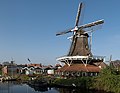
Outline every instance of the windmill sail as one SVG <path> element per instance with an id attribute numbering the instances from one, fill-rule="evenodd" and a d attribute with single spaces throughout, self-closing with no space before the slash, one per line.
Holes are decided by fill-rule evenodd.
<path id="1" fill-rule="evenodd" d="M 91 45 L 88 44 L 88 39 L 89 35 L 88 34 L 89 32 L 92 33 L 92 31 L 87 32 L 89 31 L 83 31 L 87 28 L 90 28 L 104 23 L 104 20 L 100 20 L 86 24 L 79 26 L 78 25 L 82 9 L 83 4 L 81 3 L 80 2 L 78 9 L 75 23 L 75 27 L 73 28 L 71 28 L 67 30 L 56 34 L 57 35 L 61 35 L 66 34 L 70 32 L 74 32 L 73 36 L 72 41 L 68 55 L 69 56 L 78 56 L 76 55 L 83 56 L 92 56 L 91 49 Z"/>
<path id="2" fill-rule="evenodd" d="M 91 50 L 88 43 L 88 34 L 86 33 L 87 32 L 82 29 L 91 27 L 101 24 L 105 23 L 104 22 L 104 20 L 99 20 L 97 21 L 83 25 L 79 27 L 78 26 L 78 30 L 73 37 L 73 40 L 71 44 L 70 50 L 68 54 L 68 56 L 77 56 L 75 55 L 84 56 L 89 56 L 87 55 L 91 56 L 92 55 Z"/>
<path id="3" fill-rule="evenodd" d="M 83 3 L 79 4 L 78 10 L 76 18 L 75 26 L 78 26 L 80 16 L 82 8 L 82 4 Z"/>
<path id="4" fill-rule="evenodd" d="M 105 23 L 104 22 L 104 20 L 99 20 L 97 21 L 83 25 L 77 28 L 81 29 L 88 28 L 101 24 Z"/>
<path id="5" fill-rule="evenodd" d="M 58 69 L 58 75 L 61 75 L 67 77 L 75 76 L 75 78 L 78 73 L 81 73 L 81 75 L 79 74 L 78 76 L 84 76 L 84 75 L 85 74 L 85 76 L 88 75 L 89 76 L 91 72 L 92 74 L 96 72 L 97 73 L 99 73 L 102 67 L 103 68 L 107 66 L 103 63 L 104 57 L 100 57 L 94 56 L 92 55 L 91 50 L 92 39 L 93 38 L 89 39 L 90 32 L 92 35 L 93 29 L 94 31 L 93 27 L 98 26 L 96 25 L 103 24 L 104 22 L 104 20 L 100 20 L 86 24 L 79 26 L 78 25 L 81 13 L 82 8 L 82 4 L 83 3 L 79 4 L 79 6 L 77 14 L 75 23 L 75 27 L 74 28 L 67 31 L 61 32 L 63 33 L 57 34 L 60 35 L 65 34 L 70 32 L 74 32 L 72 36 L 72 41 L 68 55 L 57 58 L 57 61 L 60 61 L 64 63 L 65 64 L 62 68 Z M 90 41 L 90 45 L 88 44 L 88 40 Z M 101 62 L 104 65 L 102 66 L 101 67 Z M 88 29 L 92 29 L 92 31 L 90 30 Z M 68 73 L 66 76 L 66 72 Z M 73 73 L 70 73 L 71 72 Z M 85 72 L 86 72 L 86 74 L 85 73 Z"/>

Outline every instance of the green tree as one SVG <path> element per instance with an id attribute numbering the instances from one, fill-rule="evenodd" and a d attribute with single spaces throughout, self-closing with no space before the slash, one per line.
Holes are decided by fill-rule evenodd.
<path id="1" fill-rule="evenodd" d="M 115 70 L 110 67 L 106 67 L 108 68 L 103 69 L 99 75 L 99 76 L 94 79 L 94 83 L 93 87 L 99 89 L 97 90 L 101 90 L 110 91 L 116 93 L 120 93 L 120 81 L 119 83 L 120 79 L 120 75 L 117 75 L 117 74 L 116 70 Z"/>

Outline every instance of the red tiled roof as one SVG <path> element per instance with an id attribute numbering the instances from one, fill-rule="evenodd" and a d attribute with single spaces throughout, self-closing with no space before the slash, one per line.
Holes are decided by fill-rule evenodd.
<path id="1" fill-rule="evenodd" d="M 86 66 L 83 64 L 72 64 L 71 66 L 65 65 L 61 68 L 56 71 L 60 72 L 58 71 L 63 72 L 69 71 L 67 72 L 71 71 L 75 71 L 88 72 L 100 72 L 100 68 L 98 66 L 90 65 L 89 64 Z"/>
<path id="2" fill-rule="evenodd" d="M 42 65 L 40 64 L 34 64 L 30 63 L 32 64 L 28 64 L 28 66 L 31 66 L 36 67 L 34 66 L 38 67 L 42 67 Z"/>

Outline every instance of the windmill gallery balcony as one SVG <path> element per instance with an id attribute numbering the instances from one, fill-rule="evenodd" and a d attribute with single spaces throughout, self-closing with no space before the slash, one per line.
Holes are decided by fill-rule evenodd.
<path id="1" fill-rule="evenodd" d="M 99 74 L 97 73 L 99 73 L 101 69 L 106 67 L 106 65 L 103 61 L 105 57 L 101 56 L 95 56 L 91 57 L 87 56 L 65 56 L 57 58 L 57 61 L 60 61 L 64 63 L 65 65 L 61 68 L 56 71 L 56 74 L 59 76 L 65 77 L 69 77 L 84 76 L 95 76 Z"/>

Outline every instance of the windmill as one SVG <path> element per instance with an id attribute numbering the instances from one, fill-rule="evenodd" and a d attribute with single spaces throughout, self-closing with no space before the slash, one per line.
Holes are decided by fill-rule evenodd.
<path id="1" fill-rule="evenodd" d="M 80 25 L 78 25 L 80 20 L 79 20 L 81 16 L 82 6 L 83 8 L 83 3 L 80 3 L 78 8 L 77 17 L 76 15 L 75 25 L 74 27 L 69 29 L 70 30 L 66 30 L 62 32 L 57 33 L 56 36 L 63 35 L 68 33 L 73 32 L 73 33 L 72 37 L 69 38 L 72 38 L 72 41 L 69 52 L 67 55 L 68 56 L 61 57 L 56 59 L 59 61 L 63 62 L 68 65 L 70 66 L 71 64 L 77 60 L 78 63 L 78 60 L 83 62 L 86 65 L 90 59 L 97 59 L 99 58 L 94 58 L 91 52 L 92 38 L 92 34 L 94 30 L 90 28 L 103 24 L 104 22 L 104 20 L 100 20 L 86 24 L 78 26 Z M 88 43 L 88 39 L 90 36 L 90 43 Z M 88 35 L 91 33 L 91 36 Z M 86 30 L 87 28 L 87 32 Z M 100 57 L 99 59 L 101 59 Z"/>

